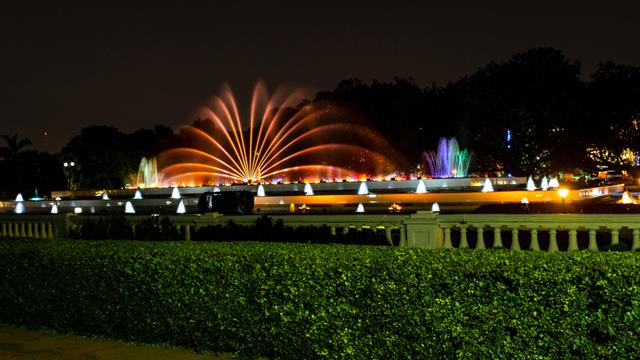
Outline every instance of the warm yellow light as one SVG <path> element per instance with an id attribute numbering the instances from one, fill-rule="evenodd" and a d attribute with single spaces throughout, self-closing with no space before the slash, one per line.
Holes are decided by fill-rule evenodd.
<path id="1" fill-rule="evenodd" d="M 563 188 L 559 189 L 558 190 L 558 195 L 563 199 L 567 197 L 569 193 L 569 189 Z"/>
<path id="2" fill-rule="evenodd" d="M 619 203 L 624 204 L 636 204 L 636 200 L 630 195 L 628 191 L 624 191 L 621 199 L 619 202 Z"/>

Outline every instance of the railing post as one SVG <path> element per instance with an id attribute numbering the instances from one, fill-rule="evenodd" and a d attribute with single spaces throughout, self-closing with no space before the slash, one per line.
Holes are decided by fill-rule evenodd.
<path id="1" fill-rule="evenodd" d="M 22 238 L 26 238 L 25 224 L 24 222 L 20 222 L 20 237 Z"/>
<path id="2" fill-rule="evenodd" d="M 633 228 L 633 240 L 632 244 L 631 251 L 634 251 L 640 248 L 640 229 L 635 228 L 634 230 Z"/>
<path id="3" fill-rule="evenodd" d="M 579 250 L 577 240 L 577 229 L 573 228 L 569 228 L 569 232 L 568 251 L 575 251 Z"/>
<path id="4" fill-rule="evenodd" d="M 184 224 L 184 237 L 185 241 L 190 241 L 191 239 L 191 237 L 190 224 L 186 224 L 185 226 Z"/>
<path id="5" fill-rule="evenodd" d="M 538 229 L 536 228 L 532 228 L 530 231 L 531 236 L 531 240 L 530 249 L 535 251 L 539 251 L 540 250 L 538 238 Z"/>
<path id="6" fill-rule="evenodd" d="M 1 233 L 2 237 L 7 237 L 8 233 L 7 235 L 7 223 L 3 222 L 2 224 Z"/>
<path id="7" fill-rule="evenodd" d="M 617 229 L 612 229 L 611 232 L 611 245 L 614 245 L 619 243 L 619 230 Z"/>
<path id="8" fill-rule="evenodd" d="M 26 225 L 26 237 L 29 238 L 33 238 L 32 224 L 31 222 L 27 222 Z"/>
<path id="9" fill-rule="evenodd" d="M 513 227 L 512 230 L 512 240 L 511 249 L 514 250 L 520 250 L 519 240 L 518 233 L 518 229 L 517 227 Z"/>
<path id="10" fill-rule="evenodd" d="M 49 239 L 53 239 L 54 237 L 53 227 L 51 222 L 47 223 L 47 238 Z"/>
<path id="11" fill-rule="evenodd" d="M 549 243 L 548 252 L 556 252 L 559 250 L 558 247 L 556 235 L 557 235 L 557 230 L 552 228 L 552 229 L 549 230 L 549 235 L 550 239 Z"/>
<path id="12" fill-rule="evenodd" d="M 40 223 L 40 231 L 41 237 L 42 239 L 46 239 L 47 237 L 46 225 L 43 221 L 43 223 Z"/>
<path id="13" fill-rule="evenodd" d="M 400 232 L 400 244 L 402 244 L 402 246 L 407 246 L 406 231 L 406 230 L 405 226 L 401 225 L 399 228 Z"/>
<path id="14" fill-rule="evenodd" d="M 494 239 L 493 248 L 503 248 L 503 246 L 501 236 L 501 227 L 499 226 L 494 226 Z"/>
<path id="15" fill-rule="evenodd" d="M 444 230 L 444 241 L 443 248 L 448 249 L 452 248 L 451 235 L 451 228 L 449 227 L 445 227 Z"/>
<path id="16" fill-rule="evenodd" d="M 332 236 L 336 236 L 336 228 L 335 226 L 331 226 L 330 231 Z"/>
<path id="17" fill-rule="evenodd" d="M 460 228 L 460 243 L 459 248 L 468 248 L 467 231 L 466 225 L 462 225 Z"/>
<path id="18" fill-rule="evenodd" d="M 386 225 L 385 228 L 385 236 L 387 241 L 392 245 L 393 243 L 391 233 L 391 227 L 388 225 Z"/>
<path id="19" fill-rule="evenodd" d="M 33 224 L 33 237 L 37 239 L 40 238 L 39 227 L 40 224 L 37 222 Z"/>
<path id="20" fill-rule="evenodd" d="M 596 240 L 596 236 L 597 234 L 596 229 L 589 229 L 589 239 L 588 250 L 596 252 L 598 251 L 597 241 Z"/>
<path id="21" fill-rule="evenodd" d="M 477 229 L 477 240 L 476 249 L 486 249 L 486 246 L 484 240 L 484 226 L 479 226 Z"/>

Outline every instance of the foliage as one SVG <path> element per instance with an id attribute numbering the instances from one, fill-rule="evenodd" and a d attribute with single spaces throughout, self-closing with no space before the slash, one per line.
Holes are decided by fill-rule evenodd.
<path id="1" fill-rule="evenodd" d="M 230 244 L 116 242 L 18 241 L 0 243 L 0 321 L 135 341 L 187 346 L 197 350 L 235 352 L 246 359 L 261 356 L 286 359 L 347 358 L 401 359 L 446 358 L 640 358 L 640 283 L 638 253 L 548 253 L 505 251 L 434 251 L 402 248 L 323 245 L 234 243 Z"/>
<path id="2" fill-rule="evenodd" d="M 70 230 L 70 236 L 75 239 L 95 240 L 114 239 L 133 239 L 133 233 L 132 228 L 126 217 L 122 214 L 116 214 L 108 216 L 101 216 L 93 218 L 87 218 L 79 224 L 74 226 Z"/>

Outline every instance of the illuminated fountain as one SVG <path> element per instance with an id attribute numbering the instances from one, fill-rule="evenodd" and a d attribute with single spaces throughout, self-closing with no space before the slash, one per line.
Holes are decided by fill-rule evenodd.
<path id="1" fill-rule="evenodd" d="M 369 194 L 368 186 L 367 186 L 366 182 L 362 181 L 359 186 L 358 191 L 358 195 L 365 195 Z"/>
<path id="2" fill-rule="evenodd" d="M 305 196 L 306 195 L 310 196 L 314 195 L 314 192 L 310 183 L 306 183 L 304 189 Z"/>
<path id="3" fill-rule="evenodd" d="M 157 166 L 157 162 L 155 158 L 150 158 L 142 157 L 140 162 L 138 171 L 134 179 L 134 185 L 139 188 L 147 188 L 160 187 L 162 184 L 162 174 L 158 172 Z"/>
<path id="4" fill-rule="evenodd" d="M 544 176 L 541 183 L 541 189 L 545 191 L 548 190 L 549 186 L 549 182 L 546 176 Z"/>
<path id="5" fill-rule="evenodd" d="M 52 214 L 58 214 L 58 206 L 55 204 L 53 204 L 50 212 Z"/>
<path id="6" fill-rule="evenodd" d="M 618 202 L 618 203 L 625 204 L 635 204 L 637 203 L 635 199 L 632 197 L 628 191 L 624 191 L 621 198 Z"/>
<path id="7" fill-rule="evenodd" d="M 179 189 L 177 187 L 173 187 L 173 189 L 171 195 L 171 199 L 180 199 L 181 197 Z"/>
<path id="8" fill-rule="evenodd" d="M 190 141 L 191 147 L 176 148 L 160 154 L 157 162 L 162 165 L 163 184 L 184 184 L 256 183 L 266 180 L 283 178 L 287 181 L 358 178 L 391 173 L 396 167 L 390 157 L 372 149 L 391 149 L 388 143 L 371 129 L 354 123 L 345 110 L 326 104 L 310 104 L 299 106 L 304 97 L 301 91 L 288 92 L 278 89 L 271 97 L 262 82 L 258 82 L 254 90 L 248 116 L 241 117 L 234 95 L 228 87 L 223 88 L 220 96 L 213 98 L 209 107 L 201 108 L 198 115 L 201 120 L 197 125 L 182 128 L 182 135 Z"/>
<path id="9" fill-rule="evenodd" d="M 261 184 L 259 184 L 257 190 L 257 196 L 262 197 L 266 196 L 264 188 L 265 187 Z M 219 193 L 219 188 L 218 191 Z M 215 192 L 215 189 L 214 190 Z"/>
<path id="10" fill-rule="evenodd" d="M 559 182 L 557 178 L 551 178 L 549 181 L 549 188 L 558 188 L 559 186 Z"/>
<path id="11" fill-rule="evenodd" d="M 180 200 L 180 201 L 177 208 L 176 213 L 179 214 L 185 214 L 186 212 L 185 203 L 184 205 L 184 200 Z"/>
<path id="12" fill-rule="evenodd" d="M 484 184 L 484 185 L 481 191 L 484 192 L 492 192 L 494 191 L 493 186 L 490 180 L 491 179 L 486 178 Z"/>
<path id="13" fill-rule="evenodd" d="M 419 181 L 415 191 L 418 194 L 422 194 L 427 192 L 426 187 L 424 181 L 420 180 Z"/>
<path id="14" fill-rule="evenodd" d="M 530 191 L 535 191 L 537 189 L 536 187 L 533 179 L 532 176 L 530 176 L 528 177 L 527 186 L 527 190 Z"/>
<path id="15" fill-rule="evenodd" d="M 359 203 L 356 209 L 356 213 L 365 213 L 364 205 L 361 203 Z"/>
<path id="16" fill-rule="evenodd" d="M 15 202 L 22 202 L 24 201 L 23 197 L 21 193 L 17 194 L 17 195 L 15 199 Z"/>
<path id="17" fill-rule="evenodd" d="M 102 194 L 101 199 L 104 200 L 109 200 L 109 197 L 106 191 L 105 190 Z"/>
<path id="18" fill-rule="evenodd" d="M 143 199 L 141 191 L 138 189 L 137 189 L 134 194 L 134 195 L 133 199 L 136 200 L 141 200 Z"/>
<path id="19" fill-rule="evenodd" d="M 134 214 L 135 212 L 134 208 L 131 202 L 129 201 L 128 200 L 125 204 L 125 208 L 124 212 L 128 214 Z"/>
<path id="20" fill-rule="evenodd" d="M 439 142 L 437 153 L 431 151 L 423 154 L 424 159 L 427 161 L 431 174 L 435 178 L 467 177 L 470 160 L 470 154 L 466 149 L 460 150 L 456 139 L 454 138 L 449 139 L 442 137 Z"/>

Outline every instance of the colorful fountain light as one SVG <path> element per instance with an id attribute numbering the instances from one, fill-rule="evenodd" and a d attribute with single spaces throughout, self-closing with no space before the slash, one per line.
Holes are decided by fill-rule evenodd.
<path id="1" fill-rule="evenodd" d="M 431 151 L 423 154 L 424 157 L 428 164 L 431 174 L 435 178 L 466 177 L 467 175 L 470 161 L 470 154 L 466 149 L 460 150 L 456 139 L 454 138 L 449 139 L 442 137 L 439 142 L 437 153 Z"/>
<path id="2" fill-rule="evenodd" d="M 325 103 L 310 103 L 300 107 L 303 98 L 303 92 L 278 90 L 270 97 L 262 81 L 258 82 L 254 90 L 248 117 L 241 116 L 232 91 L 227 87 L 223 88 L 221 95 L 213 99 L 210 107 L 202 107 L 198 114 L 200 120 L 192 126 L 184 126 L 181 133 L 191 146 L 173 149 L 159 155 L 158 160 L 165 185 L 192 183 L 197 184 L 254 183 L 282 177 L 291 181 L 303 180 L 312 182 L 322 179 L 364 178 L 392 172 L 395 166 L 390 157 L 371 149 L 390 149 L 389 144 L 375 132 L 350 120 L 345 111 Z"/>
<path id="3" fill-rule="evenodd" d="M 140 188 L 147 188 L 160 187 L 162 184 L 162 174 L 158 172 L 157 165 L 157 160 L 154 158 L 150 158 L 142 157 L 140 162 L 138 171 L 136 175 L 132 177 L 133 182 L 135 187 Z"/>

